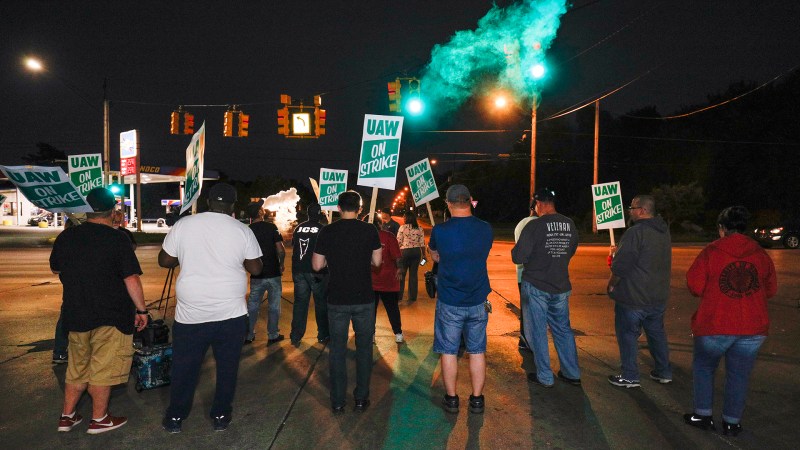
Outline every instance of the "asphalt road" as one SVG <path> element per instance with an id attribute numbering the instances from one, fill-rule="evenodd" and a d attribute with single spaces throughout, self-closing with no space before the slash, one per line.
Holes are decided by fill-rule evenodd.
<path id="1" fill-rule="evenodd" d="M 642 389 L 625 389 L 610 386 L 605 378 L 618 370 L 618 353 L 613 330 L 613 304 L 604 294 L 608 274 L 604 246 L 581 246 L 570 267 L 574 289 L 570 302 L 584 384 L 579 388 L 558 382 L 553 390 L 528 384 L 524 373 L 534 368 L 530 354 L 518 352 L 518 298 L 514 269 L 510 261 L 511 243 L 497 242 L 489 259 L 494 311 L 489 321 L 488 372 L 485 415 L 472 415 L 464 407 L 458 415 L 446 415 L 438 405 L 443 392 L 437 355 L 431 352 L 434 303 L 422 293 L 416 304 L 400 307 L 407 344 L 396 345 L 384 311 L 379 307 L 370 410 L 362 415 L 349 411 L 338 418 L 330 414 L 328 392 L 328 351 L 316 341 L 316 326 L 311 318 L 305 339 L 297 349 L 285 341 L 267 348 L 265 340 L 265 308 L 261 312 L 256 343 L 244 350 L 231 429 L 223 433 L 213 433 L 207 414 L 213 393 L 214 371 L 212 357 L 206 360 L 191 416 L 185 421 L 182 434 L 170 435 L 160 429 L 160 419 L 168 401 L 168 387 L 137 394 L 132 383 L 113 389 L 111 411 L 131 419 L 122 429 L 96 436 L 86 435 L 84 425 L 68 434 L 54 431 L 63 396 L 64 367 L 50 364 L 53 332 L 61 301 L 61 285 L 48 268 L 49 248 L 0 249 L 0 441 L 3 448 L 51 448 L 65 446 L 81 448 L 274 448 L 278 449 L 381 448 L 797 448 L 800 432 L 795 424 L 800 388 L 797 383 L 800 285 L 800 251 L 768 250 L 778 267 L 779 293 L 770 303 L 771 335 L 762 349 L 753 374 L 743 424 L 745 430 L 737 439 L 683 425 L 681 416 L 692 409 L 690 317 L 697 304 L 685 288 L 684 274 L 701 246 L 677 246 L 673 252 L 672 295 L 666 317 L 675 382 L 662 386 L 646 378 L 652 363 L 641 339 Z M 143 266 L 146 299 L 152 304 L 160 298 L 167 271 L 156 266 L 157 246 L 143 246 L 136 252 Z M 288 336 L 293 292 L 289 269 L 283 279 L 281 332 Z M 469 394 L 466 360 L 462 360 L 458 391 L 464 401 Z M 90 414 L 90 403 L 85 397 L 78 408 L 85 417 Z M 721 396 L 718 392 L 714 409 L 721 412 Z M 558 367 L 555 351 L 551 350 L 553 368 Z"/>

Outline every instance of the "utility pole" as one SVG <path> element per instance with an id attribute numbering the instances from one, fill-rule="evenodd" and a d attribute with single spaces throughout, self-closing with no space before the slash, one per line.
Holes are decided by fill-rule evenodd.
<path id="1" fill-rule="evenodd" d="M 103 89 L 103 116 L 104 138 L 104 147 L 103 162 L 104 166 L 103 187 L 108 186 L 110 179 L 110 141 L 109 118 L 109 102 L 107 96 L 107 78 L 104 78 Z"/>
<path id="2" fill-rule="evenodd" d="M 600 108 L 599 99 L 595 101 L 595 113 L 594 136 L 594 148 L 593 171 L 593 184 L 598 184 L 599 182 L 598 170 L 599 158 L 599 128 Z M 593 233 L 597 234 L 598 230 L 597 229 L 596 213 L 593 207 L 593 215 L 595 215 L 593 222 Z"/>
<path id="3" fill-rule="evenodd" d="M 536 165 L 536 130 L 538 99 L 538 95 L 534 92 L 532 101 L 531 124 L 531 158 L 530 181 L 530 199 L 533 199 L 535 191 Z"/>

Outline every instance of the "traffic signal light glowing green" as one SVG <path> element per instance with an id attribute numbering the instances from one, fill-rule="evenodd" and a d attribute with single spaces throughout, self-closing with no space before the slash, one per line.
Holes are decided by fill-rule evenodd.
<path id="1" fill-rule="evenodd" d="M 406 105 L 406 110 L 412 115 L 421 115 L 424 109 L 424 104 L 420 98 L 412 98 Z"/>
<path id="2" fill-rule="evenodd" d="M 111 192 L 115 195 L 121 194 L 122 190 L 122 185 L 121 185 L 117 183 L 113 183 L 108 186 L 108 187 Z"/>
<path id="3" fill-rule="evenodd" d="M 531 75 L 532 75 L 534 79 L 538 79 L 542 78 L 545 74 L 545 68 L 543 64 L 539 63 L 536 63 L 531 69 Z"/>

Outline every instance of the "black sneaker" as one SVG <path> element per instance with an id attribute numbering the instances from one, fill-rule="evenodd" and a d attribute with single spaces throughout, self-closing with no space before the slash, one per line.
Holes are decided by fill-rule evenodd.
<path id="1" fill-rule="evenodd" d="M 740 423 L 733 424 L 727 422 L 723 419 L 723 435 L 727 435 L 729 434 L 734 437 L 735 437 L 742 431 L 742 427 Z M 713 421 L 712 424 L 713 426 Z"/>
<path id="2" fill-rule="evenodd" d="M 578 377 L 578 379 L 569 378 L 564 375 L 563 374 L 561 370 L 559 370 L 557 374 L 557 377 L 562 380 L 574 386 L 581 386 L 581 381 Z"/>
<path id="3" fill-rule="evenodd" d="M 483 395 L 477 396 L 470 395 L 469 400 L 469 407 L 471 413 L 482 414 L 485 408 L 485 401 Z"/>
<path id="4" fill-rule="evenodd" d="M 343 415 L 345 412 L 345 405 L 340 405 L 342 406 L 334 406 L 332 407 L 332 411 L 333 415 Z"/>
<path id="5" fill-rule="evenodd" d="M 555 384 L 546 384 L 540 381 L 535 373 L 532 372 L 527 374 L 527 378 L 529 382 L 536 384 L 545 388 L 553 388 Z"/>
<path id="6" fill-rule="evenodd" d="M 225 431 L 229 426 L 232 421 L 232 418 L 230 414 L 224 415 L 217 416 L 213 418 L 213 425 L 214 431 Z"/>
<path id="7" fill-rule="evenodd" d="M 458 395 L 452 396 L 445 394 L 443 398 L 441 403 L 445 411 L 451 413 L 458 413 L 459 407 L 459 399 Z"/>
<path id="8" fill-rule="evenodd" d="M 254 337 L 252 338 L 247 338 L 244 340 L 244 344 L 252 344 L 254 342 L 255 338 Z"/>
<path id="9" fill-rule="evenodd" d="M 654 370 L 652 370 L 649 375 L 651 379 L 656 381 L 661 384 L 668 384 L 672 382 L 672 378 L 670 377 L 664 377 L 660 375 Z"/>
<path id="10" fill-rule="evenodd" d="M 357 399 L 355 400 L 354 409 L 353 407 L 354 412 L 363 412 L 369 407 L 371 403 L 369 399 Z"/>
<path id="11" fill-rule="evenodd" d="M 625 378 L 621 375 L 610 375 L 608 378 L 609 383 L 616 386 L 628 388 L 637 388 L 641 386 L 639 380 L 629 380 Z"/>
<path id="12" fill-rule="evenodd" d="M 52 361 L 55 364 L 65 364 L 68 362 L 68 358 L 67 354 L 53 354 Z"/>
<path id="13" fill-rule="evenodd" d="M 268 343 L 267 344 L 268 346 L 279 342 L 285 339 L 285 336 L 283 335 L 278 335 L 277 337 L 270 339 L 268 339 Z"/>
<path id="14" fill-rule="evenodd" d="M 318 338 L 318 343 L 326 344 L 327 343 L 330 341 L 330 337 L 325 337 L 323 338 Z"/>
<path id="15" fill-rule="evenodd" d="M 172 417 L 164 417 L 162 421 L 162 427 L 170 433 L 180 433 L 182 424 L 182 418 Z"/>
<path id="16" fill-rule="evenodd" d="M 704 416 L 696 414 L 690 413 L 686 413 L 683 417 L 686 424 L 705 430 L 711 429 L 715 431 L 715 427 L 712 416 Z"/>
<path id="17" fill-rule="evenodd" d="M 533 352 L 532 351 L 527 343 L 523 337 L 520 337 L 519 340 L 518 344 L 518 348 L 523 351 L 529 352 Z"/>

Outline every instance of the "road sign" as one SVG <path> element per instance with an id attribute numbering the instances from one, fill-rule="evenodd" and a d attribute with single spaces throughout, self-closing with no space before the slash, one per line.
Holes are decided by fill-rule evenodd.
<path id="1" fill-rule="evenodd" d="M 68 156 L 68 170 L 70 178 L 73 184 L 83 196 L 87 195 L 89 191 L 97 187 L 103 187 L 102 172 L 102 162 L 100 154 L 85 154 L 81 155 L 72 155 Z"/>
<path id="2" fill-rule="evenodd" d="M 625 228 L 625 221 L 622 203 L 622 196 L 619 182 L 611 182 L 602 184 L 592 185 L 592 193 L 597 229 L 602 229 Z"/>
<path id="3" fill-rule="evenodd" d="M 399 160 L 400 141 L 402 133 L 403 117 L 393 116 L 365 115 L 357 185 L 368 186 L 386 189 L 394 189 L 396 184 L 396 177 Z"/>
<path id="4" fill-rule="evenodd" d="M 426 158 L 413 164 L 405 169 L 415 206 L 419 206 L 439 197 L 438 191 L 428 158 Z"/>
<path id="5" fill-rule="evenodd" d="M 25 197 L 38 207 L 53 212 L 62 212 L 73 213 L 92 212 L 92 208 L 87 204 L 84 198 L 73 184 L 69 178 L 60 167 L 24 166 L 0 166 L 0 170 L 7 176 L 9 180 L 17 186 Z"/>
<path id="6" fill-rule="evenodd" d="M 348 170 L 343 170 L 320 168 L 319 203 L 323 211 L 336 211 L 338 204 L 338 196 L 347 190 L 347 184 Z"/>
<path id="7" fill-rule="evenodd" d="M 186 177 L 184 195 L 184 202 L 179 213 L 182 214 L 194 204 L 199 197 L 202 186 L 204 163 L 205 133 L 205 121 L 195 135 L 194 134 L 190 143 L 186 150 Z"/>

